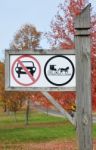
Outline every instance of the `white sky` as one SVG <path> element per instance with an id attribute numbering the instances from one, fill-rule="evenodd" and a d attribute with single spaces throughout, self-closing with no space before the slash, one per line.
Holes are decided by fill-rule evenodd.
<path id="1" fill-rule="evenodd" d="M 52 19 L 55 15 L 58 9 L 57 7 L 59 3 L 65 1 L 63 0 L 0 0 L 0 36 L 0 59 L 3 59 L 4 57 L 4 49 L 8 49 L 9 47 L 9 45 L 13 39 L 13 37 L 18 29 L 20 29 L 21 26 L 26 23 L 32 23 L 35 27 L 36 25 L 37 30 L 44 32 L 49 31 L 50 27 L 50 23 Z M 44 48 L 48 48 L 48 44 L 43 39 L 42 46 Z M 96 0 L 89 0 L 89 2 L 92 2 L 92 7 L 93 5 L 96 9 Z"/>

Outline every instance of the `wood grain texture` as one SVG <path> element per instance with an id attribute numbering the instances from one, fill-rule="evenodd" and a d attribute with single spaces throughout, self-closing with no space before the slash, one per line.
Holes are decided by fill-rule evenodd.
<path id="1" fill-rule="evenodd" d="M 75 27 L 77 30 L 79 34 L 75 36 L 75 40 L 76 56 L 76 84 L 77 102 L 77 130 L 79 142 L 79 150 L 92 150 L 92 117 L 91 100 L 91 69 L 90 46 L 90 36 L 89 34 L 83 35 L 86 33 L 88 33 L 88 31 L 90 27 L 90 5 L 88 5 L 80 16 L 75 21 Z M 84 34 L 83 33 L 84 31 Z"/>

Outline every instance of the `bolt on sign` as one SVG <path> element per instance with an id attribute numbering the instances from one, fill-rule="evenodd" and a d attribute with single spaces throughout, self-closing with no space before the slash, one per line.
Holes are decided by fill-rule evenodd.
<path id="1" fill-rule="evenodd" d="M 5 60 L 6 62 L 5 67 L 7 68 L 5 69 L 6 75 L 5 86 L 6 90 L 17 90 L 40 91 L 38 90 L 46 91 L 53 90 L 58 91 L 56 90 L 64 91 L 62 90 L 69 91 L 69 90 L 73 91 L 75 90 L 76 82 L 76 78 L 75 57 L 74 51 L 68 50 L 65 53 L 64 49 L 62 53 L 58 52 L 57 54 L 56 52 L 45 51 L 33 53 L 29 51 L 18 51 L 18 52 L 10 50 L 6 50 Z"/>

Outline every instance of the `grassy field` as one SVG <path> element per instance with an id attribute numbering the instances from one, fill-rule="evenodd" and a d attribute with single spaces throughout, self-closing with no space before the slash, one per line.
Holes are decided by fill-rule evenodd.
<path id="1" fill-rule="evenodd" d="M 66 120 L 62 118 L 50 116 L 45 115 L 47 114 L 38 113 L 34 111 L 32 111 L 30 116 L 29 119 L 29 125 L 26 126 L 25 123 L 25 117 L 24 112 L 21 112 L 17 113 L 17 122 L 15 122 L 13 114 L 9 115 L 3 114 L 5 113 L 0 113 L 0 142 L 7 143 L 7 142 L 10 143 L 27 142 L 37 142 L 48 141 L 56 139 L 74 139 L 76 136 L 76 132 L 74 127 Z"/>
<path id="2" fill-rule="evenodd" d="M 16 116 L 17 120 L 18 121 L 15 121 L 14 114 L 12 113 L 9 115 L 5 113 L 1 112 L 0 113 L 0 150 L 55 150 L 61 149 L 59 150 L 77 150 L 78 148 L 76 133 L 76 130 L 74 126 L 65 119 L 63 118 L 55 117 L 33 111 L 30 113 L 29 120 L 29 125 L 25 125 L 25 113 L 23 110 L 22 112 L 18 112 Z M 96 148 L 96 124 L 93 125 L 93 130 L 94 144 L 95 148 L 94 149 Z"/>
<path id="3" fill-rule="evenodd" d="M 45 115 L 47 114 L 38 113 L 34 111 L 30 113 L 29 120 L 29 125 L 25 125 L 25 116 L 24 112 L 18 112 L 17 115 L 17 121 L 15 121 L 14 116 L 13 114 L 8 115 L 3 113 L 0 113 L 0 143 L 10 143 L 35 142 L 44 142 L 53 140 L 58 139 L 70 140 L 73 139 L 73 140 L 76 139 L 76 131 L 75 127 L 71 125 L 68 121 L 63 118 L 56 117 L 50 116 Z M 96 125 L 94 125 L 93 128 L 93 135 L 95 139 L 96 137 Z"/>

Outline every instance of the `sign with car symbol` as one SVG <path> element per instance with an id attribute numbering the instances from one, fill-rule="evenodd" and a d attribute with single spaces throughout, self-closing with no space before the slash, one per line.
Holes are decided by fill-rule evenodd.
<path id="1" fill-rule="evenodd" d="M 9 50 L 9 54 L 7 51 L 7 57 L 9 61 L 7 61 L 5 66 L 7 66 L 5 70 L 7 70 L 6 73 L 6 82 L 7 84 L 5 86 L 6 90 L 12 90 L 36 91 L 41 91 L 39 90 L 46 91 L 50 91 L 50 87 L 52 91 L 58 91 L 58 90 L 62 91 L 66 90 L 67 91 L 75 91 L 76 83 L 76 78 L 75 59 L 75 55 L 67 54 L 55 54 L 51 53 L 47 54 L 43 54 L 39 53 L 35 54 L 36 53 L 31 54 L 31 51 L 29 55 L 27 51 L 26 52 L 18 51 L 20 52 L 10 51 Z"/>
<path id="2" fill-rule="evenodd" d="M 14 84 L 17 84 L 23 86 L 29 86 L 35 84 L 35 81 L 36 83 L 39 79 L 41 72 L 41 67 L 37 59 L 34 57 L 30 55 L 22 55 L 18 57 L 17 57 L 15 61 L 13 63 L 11 68 L 11 72 L 13 80 L 12 82 L 15 81 Z"/>

